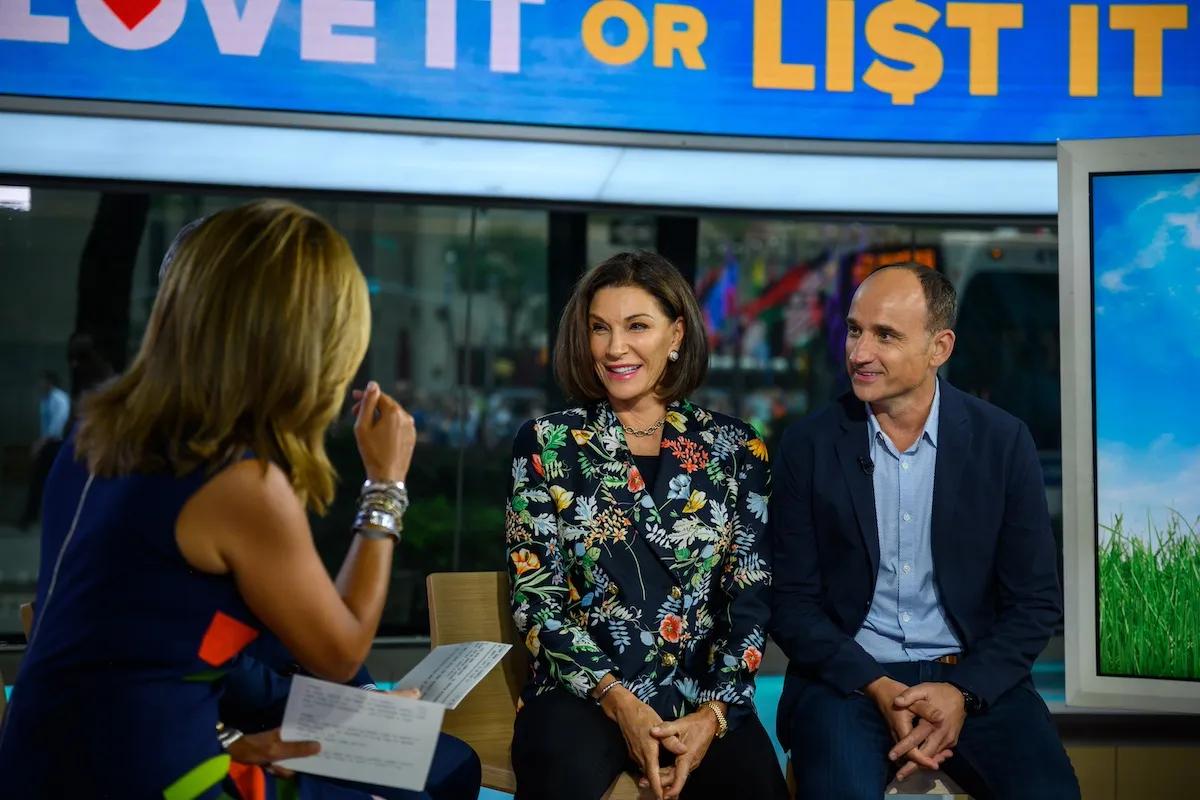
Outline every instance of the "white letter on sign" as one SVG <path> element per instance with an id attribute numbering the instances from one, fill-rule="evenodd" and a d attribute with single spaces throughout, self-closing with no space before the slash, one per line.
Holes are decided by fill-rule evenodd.
<path id="1" fill-rule="evenodd" d="M 337 34 L 332 31 L 335 26 L 373 28 L 375 23 L 375 0 L 304 0 L 302 4 L 301 43 L 301 58 L 305 60 L 350 63 L 374 64 L 376 57 L 376 42 L 374 36 Z"/>
<path id="2" fill-rule="evenodd" d="M 222 54 L 256 57 L 260 55 L 280 4 L 280 0 L 246 0 L 244 12 L 239 15 L 236 0 L 202 0 L 219 50 Z"/>
<path id="3" fill-rule="evenodd" d="M 544 4 L 545 0 L 491 0 L 490 70 L 494 72 L 513 73 L 520 73 L 521 37 L 521 4 Z"/>
<path id="4" fill-rule="evenodd" d="M 454 69 L 456 65 L 457 0 L 426 0 L 426 45 L 425 64 L 427 68 L 446 69 Z"/>
<path id="5" fill-rule="evenodd" d="M 76 0 L 77 11 L 84 25 L 95 38 L 114 48 L 126 50 L 144 50 L 159 46 L 170 39 L 180 27 L 185 16 L 187 4 L 186 0 L 162 0 L 155 6 L 145 3 L 113 3 L 109 0 Z"/>
<path id="6" fill-rule="evenodd" d="M 0 0 L 0 40 L 7 40 L 46 43 L 67 44 L 69 40 L 69 18 L 43 15 L 34 15 L 31 8 L 32 0 Z"/>

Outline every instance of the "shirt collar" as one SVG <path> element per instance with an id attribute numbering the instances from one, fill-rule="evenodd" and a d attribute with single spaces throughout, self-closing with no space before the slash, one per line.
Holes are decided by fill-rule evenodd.
<path id="1" fill-rule="evenodd" d="M 935 378 L 935 393 L 930 412 L 928 416 L 920 439 L 926 439 L 936 449 L 940 415 L 940 380 Z M 869 403 L 864 403 L 868 419 L 869 440 L 873 442 L 883 433 Z"/>

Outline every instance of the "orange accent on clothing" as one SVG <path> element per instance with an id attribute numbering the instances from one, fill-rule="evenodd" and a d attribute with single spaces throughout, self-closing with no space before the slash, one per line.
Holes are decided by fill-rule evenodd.
<path id="1" fill-rule="evenodd" d="M 262 767 L 241 764 L 236 762 L 231 762 L 229 770 L 229 775 L 238 790 L 241 800 L 266 800 L 266 778 Z"/>
<path id="2" fill-rule="evenodd" d="M 257 630 L 219 611 L 214 614 L 213 619 L 201 643 L 198 655 L 205 662 L 213 666 L 219 666 L 229 661 L 260 634 Z"/>

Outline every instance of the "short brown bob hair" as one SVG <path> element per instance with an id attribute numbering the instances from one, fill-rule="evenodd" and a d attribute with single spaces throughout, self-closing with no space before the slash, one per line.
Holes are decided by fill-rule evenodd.
<path id="1" fill-rule="evenodd" d="M 595 294 L 603 288 L 636 286 L 653 296 L 669 321 L 683 318 L 684 332 L 677 361 L 669 362 L 658 388 L 658 396 L 669 403 L 682 399 L 696 390 L 706 378 L 709 362 L 709 353 L 706 329 L 700 308 L 691 287 L 672 263 L 658 254 L 639 251 L 620 253 L 609 258 L 584 275 L 578 282 L 563 312 L 557 334 L 554 357 L 556 377 L 565 394 L 574 402 L 592 402 L 602 400 L 608 396 L 596 369 L 590 343 L 590 307 Z"/>
<path id="2" fill-rule="evenodd" d="M 365 354 L 371 329 L 367 284 L 344 237 L 317 215 L 286 201 L 261 200 L 219 212 L 203 222 L 185 238 L 164 274 L 138 355 L 125 373 L 83 398 L 76 453 L 98 477 L 167 472 L 182 476 L 202 467 L 212 472 L 252 451 L 265 465 L 271 460 L 286 471 L 301 501 L 322 513 L 334 496 L 335 474 L 325 450 L 326 431 L 340 410 L 348 387 Z"/>

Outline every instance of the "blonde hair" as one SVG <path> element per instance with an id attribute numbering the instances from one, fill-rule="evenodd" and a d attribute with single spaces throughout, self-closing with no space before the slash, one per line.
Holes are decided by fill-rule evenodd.
<path id="1" fill-rule="evenodd" d="M 369 343 L 370 313 L 367 285 L 346 240 L 318 215 L 285 201 L 260 200 L 212 215 L 182 242 L 163 278 L 137 357 L 123 374 L 83 399 L 76 441 L 77 453 L 99 477 L 168 471 L 181 476 L 203 467 L 212 472 L 252 451 L 265 466 L 272 461 L 285 470 L 302 502 L 321 514 L 333 498 L 336 475 L 325 451 L 325 433 L 335 418 Z"/>

